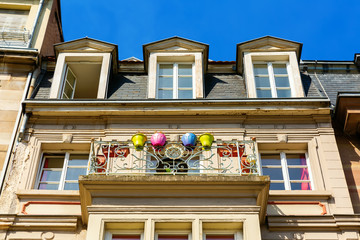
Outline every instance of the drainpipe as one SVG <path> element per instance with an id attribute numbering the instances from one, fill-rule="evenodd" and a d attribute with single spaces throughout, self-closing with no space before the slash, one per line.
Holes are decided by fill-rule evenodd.
<path id="1" fill-rule="evenodd" d="M 27 93 L 27 98 L 28 100 L 31 96 L 34 90 L 36 81 L 41 72 L 41 68 L 40 67 L 36 69 L 33 73 L 31 81 L 29 88 L 28 95 Z"/>
<path id="2" fill-rule="evenodd" d="M 30 48 L 34 34 L 35 29 L 37 25 L 40 14 L 43 6 L 44 0 L 40 0 L 39 5 L 39 7 L 34 21 L 33 28 L 32 27 L 30 38 L 27 45 L 27 48 Z"/>
<path id="3" fill-rule="evenodd" d="M 2 193 L 3 189 L 4 182 L 9 165 L 12 154 L 12 153 L 14 149 L 15 142 L 18 143 L 17 138 L 17 134 L 19 127 L 23 114 L 23 103 L 25 100 L 29 89 L 32 73 L 33 72 L 29 72 L 26 82 L 26 83 L 23 95 L 21 101 L 20 106 L 15 123 L 15 124 L 11 137 L 11 141 L 8 147 L 7 153 L 5 159 L 2 171 L 1 170 L 0 181 L 0 194 Z M 28 118 L 28 117 L 29 116 L 25 117 Z"/>

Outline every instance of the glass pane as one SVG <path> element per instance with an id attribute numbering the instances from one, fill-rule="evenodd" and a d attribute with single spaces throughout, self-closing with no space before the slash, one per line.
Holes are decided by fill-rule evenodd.
<path id="1" fill-rule="evenodd" d="M 171 64 L 161 64 L 159 68 L 159 75 L 173 75 L 173 65 Z"/>
<path id="2" fill-rule="evenodd" d="M 79 190 L 79 184 L 77 183 L 65 183 L 64 188 L 64 190 Z"/>
<path id="3" fill-rule="evenodd" d="M 173 97 L 173 91 L 171 90 L 158 90 L 158 99 L 172 99 Z"/>
<path id="4" fill-rule="evenodd" d="M 288 165 L 302 165 L 306 166 L 307 165 L 306 160 L 305 154 L 286 154 L 287 162 Z"/>
<path id="5" fill-rule="evenodd" d="M 70 157 L 68 164 L 70 166 L 87 166 L 88 162 L 88 160 L 89 156 L 84 154 L 79 155 L 77 154 L 71 154 Z"/>
<path id="6" fill-rule="evenodd" d="M 291 190 L 311 190 L 311 187 L 310 182 L 305 182 L 301 183 L 291 183 Z"/>
<path id="7" fill-rule="evenodd" d="M 50 190 L 58 190 L 59 185 L 57 184 L 52 184 L 42 183 L 39 185 L 39 189 Z"/>
<path id="8" fill-rule="evenodd" d="M 185 235 L 158 235 L 158 240 L 188 240 L 188 236 L 187 234 Z"/>
<path id="9" fill-rule="evenodd" d="M 86 168 L 68 168 L 67 171 L 66 176 L 66 180 L 78 180 L 79 175 L 85 175 L 86 173 Z"/>
<path id="10" fill-rule="evenodd" d="M 63 167 L 64 157 L 66 156 L 62 156 L 60 157 L 56 157 L 52 158 L 46 157 L 45 160 L 44 164 L 44 168 L 61 168 Z"/>
<path id="11" fill-rule="evenodd" d="M 63 97 L 72 98 L 72 94 L 73 90 L 66 81 L 64 88 L 63 96 Z M 65 97 L 64 95 L 65 93 L 66 95 Z"/>
<path id="12" fill-rule="evenodd" d="M 286 64 L 272 64 L 273 68 L 274 74 L 287 74 Z"/>
<path id="13" fill-rule="evenodd" d="M 291 90 L 289 89 L 277 89 L 277 97 L 280 98 L 287 98 L 291 97 Z"/>
<path id="14" fill-rule="evenodd" d="M 272 90 L 257 90 L 257 97 L 260 98 L 272 98 L 271 91 Z"/>
<path id="15" fill-rule="evenodd" d="M 73 74 L 71 70 L 68 69 L 67 77 L 66 79 L 68 83 L 72 86 L 74 86 L 76 78 Z"/>
<path id="16" fill-rule="evenodd" d="M 308 169 L 306 168 L 288 168 L 290 180 L 309 180 L 309 176 Z"/>
<path id="17" fill-rule="evenodd" d="M 206 240 L 234 240 L 234 234 L 218 235 L 208 235 L 207 233 L 206 238 Z"/>
<path id="18" fill-rule="evenodd" d="M 193 97 L 193 95 L 192 90 L 179 90 L 178 93 L 178 98 L 181 99 L 192 99 Z"/>
<path id="19" fill-rule="evenodd" d="M 289 80 L 287 76 L 285 77 L 281 77 L 275 76 L 276 87 L 290 87 L 289 82 Z"/>
<path id="20" fill-rule="evenodd" d="M 280 156 L 279 154 L 261 154 L 261 161 L 263 166 L 268 165 L 279 165 L 279 166 L 281 165 Z"/>
<path id="21" fill-rule="evenodd" d="M 280 168 L 264 168 L 262 169 L 263 171 L 263 175 L 269 175 L 271 180 L 283 180 L 283 178 L 282 169 Z"/>
<path id="22" fill-rule="evenodd" d="M 192 65 L 190 64 L 179 64 L 178 67 L 178 75 L 192 75 Z"/>
<path id="23" fill-rule="evenodd" d="M 43 170 L 40 181 L 52 181 L 56 182 L 60 181 L 61 173 L 62 173 L 62 169 L 58 170 Z"/>
<path id="24" fill-rule="evenodd" d="M 272 183 L 271 181 L 270 186 L 270 190 L 285 190 L 285 188 L 284 183 Z"/>
<path id="25" fill-rule="evenodd" d="M 262 87 L 266 87 L 270 88 L 270 84 L 269 77 L 255 77 L 255 81 L 257 89 L 258 88 Z"/>
<path id="26" fill-rule="evenodd" d="M 192 77 L 179 77 L 178 80 L 178 84 L 179 88 L 192 88 Z"/>
<path id="27" fill-rule="evenodd" d="M 112 238 L 112 240 L 140 240 L 141 236 L 140 238 L 140 235 L 122 235 L 116 234 L 118 235 L 113 235 Z"/>
<path id="28" fill-rule="evenodd" d="M 254 72 L 255 76 L 258 75 L 268 75 L 268 68 L 267 64 L 258 64 L 254 65 Z"/>
<path id="29" fill-rule="evenodd" d="M 173 78 L 171 77 L 159 77 L 159 82 L 158 87 L 161 88 L 173 88 Z"/>

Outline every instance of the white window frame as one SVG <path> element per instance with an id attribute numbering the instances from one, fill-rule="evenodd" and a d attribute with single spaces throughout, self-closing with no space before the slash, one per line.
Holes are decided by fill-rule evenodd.
<path id="1" fill-rule="evenodd" d="M 59 98 L 64 99 L 73 99 L 75 94 L 76 86 L 77 82 L 77 78 L 73 71 L 71 69 L 68 65 L 67 63 L 64 69 L 65 73 L 64 74 L 64 79 L 62 83 L 61 91 L 58 93 L 60 94 Z M 64 98 L 64 92 L 66 84 L 69 71 L 71 72 L 71 73 L 75 78 L 75 80 L 71 97 L 67 98 Z M 69 85 L 71 86 L 70 83 Z"/>
<path id="2" fill-rule="evenodd" d="M 111 240 L 113 239 L 113 235 L 121 234 L 122 235 L 140 235 L 140 240 L 144 240 L 144 231 L 138 230 L 107 230 L 105 234 L 104 240 Z"/>
<path id="3" fill-rule="evenodd" d="M 261 154 L 279 154 L 280 156 L 281 169 L 282 171 L 285 190 L 300 191 L 306 191 L 304 190 L 292 190 L 291 187 L 291 183 L 289 174 L 288 170 L 289 168 L 287 164 L 286 154 L 305 154 L 306 162 L 309 175 L 309 180 L 311 188 L 310 192 L 311 191 L 315 190 L 315 188 L 312 173 L 310 160 L 307 151 L 299 151 L 296 150 L 292 151 L 259 151 L 259 158 L 261 165 L 261 175 L 263 175 L 263 166 L 261 158 Z M 281 180 L 271 180 L 270 178 L 270 182 L 274 182 L 275 183 L 278 181 L 283 181 Z M 295 165 L 291 167 L 295 167 L 300 165 Z"/>
<path id="4" fill-rule="evenodd" d="M 159 85 L 159 81 L 160 65 L 165 64 L 172 64 L 173 66 L 173 97 L 168 99 L 178 99 L 178 65 L 181 64 L 187 64 L 192 65 L 192 99 L 195 99 L 196 97 L 196 90 L 195 71 L 195 63 L 193 62 L 159 62 L 157 63 L 156 82 L 156 99 L 159 99 L 158 95 Z"/>
<path id="5" fill-rule="evenodd" d="M 154 240 L 158 240 L 158 236 L 161 235 L 188 235 L 188 240 L 192 240 L 192 232 L 188 230 L 182 230 L 176 229 L 178 230 L 156 230 L 155 232 L 155 236 Z"/>
<path id="6" fill-rule="evenodd" d="M 40 178 L 41 178 L 41 174 L 44 168 L 44 166 L 45 156 L 48 154 L 52 154 L 65 155 L 63 165 L 59 182 L 59 185 L 57 190 L 64 190 L 65 183 L 66 179 L 66 175 L 68 167 L 68 163 L 70 158 L 70 154 L 83 154 L 85 155 L 90 153 L 86 152 L 45 152 L 41 154 L 41 156 L 40 167 L 39 167 L 35 184 L 35 189 L 41 190 L 39 187 L 41 183 Z M 67 182 L 79 182 L 76 180 L 67 180 Z M 88 164 L 84 167 L 88 168 Z M 82 167 L 77 167 L 80 168 Z"/>
<path id="7" fill-rule="evenodd" d="M 206 235 L 234 235 L 234 240 L 243 240 L 243 235 L 241 231 L 222 230 L 208 230 L 203 232 L 203 240 L 206 240 Z"/>
<path id="8" fill-rule="evenodd" d="M 254 61 L 253 64 L 255 90 L 255 94 L 257 98 L 257 88 L 255 80 L 255 65 L 264 64 L 268 65 L 267 66 L 268 75 L 269 75 L 270 86 L 272 98 L 278 98 L 277 93 L 277 89 L 276 85 L 275 76 L 273 68 L 273 64 L 286 64 L 287 76 L 288 76 L 290 92 L 291 92 L 291 96 L 289 97 L 294 97 L 295 93 L 294 92 L 294 85 L 291 74 L 290 75 L 291 71 L 290 63 L 287 61 L 272 61 L 266 62 L 258 61 Z"/>

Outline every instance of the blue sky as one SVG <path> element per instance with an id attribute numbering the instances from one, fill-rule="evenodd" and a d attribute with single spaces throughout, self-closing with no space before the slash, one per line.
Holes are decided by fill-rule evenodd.
<path id="1" fill-rule="evenodd" d="M 133 56 L 142 59 L 142 45 L 151 42 L 174 36 L 179 36 L 208 44 L 210 45 L 209 58 L 213 60 L 228 61 L 235 60 L 236 44 L 256 38 L 268 35 L 287 39 L 303 43 L 302 60 L 353 60 L 355 53 L 360 53 L 360 0 L 297 0 L 256 0 L 232 0 L 205 1 L 187 0 L 104 0 L 100 1 L 90 0 L 61 0 L 62 21 L 65 41 L 81 38 L 86 36 L 118 45 L 120 60 Z"/>

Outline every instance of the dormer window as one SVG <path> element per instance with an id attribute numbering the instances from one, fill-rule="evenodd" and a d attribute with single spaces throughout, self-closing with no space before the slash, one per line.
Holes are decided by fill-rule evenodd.
<path id="1" fill-rule="evenodd" d="M 302 44 L 282 39 L 267 36 L 262 38 L 257 39 L 243 43 L 237 45 L 237 71 L 243 74 L 246 83 L 248 98 L 279 98 L 304 97 L 304 93 L 302 85 L 298 63 Z"/>
<path id="2" fill-rule="evenodd" d="M 145 69 L 148 73 L 148 98 L 159 99 L 191 99 L 204 98 L 204 74 L 207 67 L 208 53 L 208 45 L 201 43 L 178 37 L 171 38 L 144 45 L 144 59 Z"/>
<path id="3" fill-rule="evenodd" d="M 264 63 L 255 62 L 253 67 L 254 71 L 255 84 L 256 88 L 256 94 L 258 98 L 288 98 L 292 96 L 291 91 L 289 76 L 287 68 L 288 68 L 288 63 L 274 62 L 262 62 Z"/>
<path id="4" fill-rule="evenodd" d="M 162 63 L 158 65 L 157 91 L 157 99 L 190 99 L 195 97 L 193 89 L 194 84 L 193 81 L 193 69 L 194 63 Z"/>
<path id="5" fill-rule="evenodd" d="M 117 72 L 117 53 L 116 46 L 114 45 L 87 38 L 85 38 L 55 45 L 55 49 L 57 56 L 57 61 L 54 74 L 53 83 L 50 92 L 50 98 L 69 99 L 102 99 L 106 98 L 108 82 L 111 69 L 115 72 Z"/>

